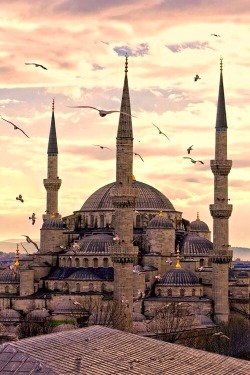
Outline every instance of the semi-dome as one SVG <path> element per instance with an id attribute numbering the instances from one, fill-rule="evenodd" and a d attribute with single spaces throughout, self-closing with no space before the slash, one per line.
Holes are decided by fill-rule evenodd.
<path id="1" fill-rule="evenodd" d="M 8 308 L 0 311 L 0 321 L 5 322 L 16 322 L 20 321 L 21 317 L 21 314 L 17 311 L 13 309 L 9 308 Z"/>
<path id="2" fill-rule="evenodd" d="M 171 220 L 166 216 L 160 214 L 151 219 L 149 223 L 147 228 L 150 229 L 154 228 L 157 229 L 171 229 L 173 228 L 173 224 Z"/>
<path id="3" fill-rule="evenodd" d="M 195 285 L 199 284 L 199 281 L 196 275 L 190 271 L 186 269 L 180 268 L 175 268 L 164 273 L 157 283 L 159 285 L 163 285 L 182 286 Z"/>
<path id="4" fill-rule="evenodd" d="M 53 220 L 48 220 L 44 221 L 43 226 L 42 224 L 42 229 L 65 229 L 65 223 L 63 221 L 59 220 L 55 220 L 57 219 Z"/>
<path id="5" fill-rule="evenodd" d="M 79 310 L 81 307 L 80 305 L 73 303 L 76 301 L 69 299 L 61 302 L 52 304 L 53 314 L 71 314 L 77 312 L 79 312 Z"/>
<path id="6" fill-rule="evenodd" d="M 19 283 L 20 281 L 20 275 L 18 267 L 15 269 L 10 269 L 9 267 L 0 272 L 0 283 Z"/>
<path id="7" fill-rule="evenodd" d="M 77 249 L 77 253 L 97 253 L 101 254 L 110 252 L 109 251 L 109 247 L 113 245 L 114 245 L 113 235 L 103 234 L 96 234 L 98 235 L 87 236 L 77 242 L 80 247 L 78 251 Z"/>
<path id="8" fill-rule="evenodd" d="M 167 197 L 159 191 L 153 187 L 145 183 L 137 181 L 133 181 L 133 185 L 137 190 L 137 195 L 135 205 L 135 210 L 158 211 L 175 210 L 174 207 Z M 89 211 L 110 210 L 114 210 L 111 197 L 111 190 L 115 185 L 115 181 L 102 187 L 93 193 L 85 202 L 79 211 Z"/>
<path id="9" fill-rule="evenodd" d="M 198 235 L 188 234 L 184 239 L 184 240 L 181 251 L 183 255 L 188 255 L 193 256 L 198 255 L 196 256 L 203 255 L 201 256 L 208 255 L 209 255 L 209 252 L 213 250 L 213 246 L 212 242 L 205 238 L 197 236 Z"/>
<path id="10" fill-rule="evenodd" d="M 45 309 L 37 309 L 32 311 L 31 311 L 27 314 L 27 318 L 30 320 L 35 321 L 42 321 L 49 317 L 50 315 L 49 311 Z"/>
<path id="11" fill-rule="evenodd" d="M 207 232 L 209 232 L 209 228 L 207 224 L 204 222 L 200 220 L 199 215 L 197 212 L 197 218 L 196 220 L 191 222 L 190 225 L 190 231 Z"/>
<path id="12" fill-rule="evenodd" d="M 72 324 L 68 324 L 65 323 L 61 324 L 53 328 L 52 332 L 55 333 L 67 331 L 76 329 L 76 326 Z"/>

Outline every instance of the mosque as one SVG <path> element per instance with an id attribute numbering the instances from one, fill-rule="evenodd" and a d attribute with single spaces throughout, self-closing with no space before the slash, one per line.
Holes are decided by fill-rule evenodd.
<path id="1" fill-rule="evenodd" d="M 228 203 L 228 177 L 233 162 L 227 159 L 227 123 L 224 93 L 222 59 L 220 65 L 220 76 L 215 135 L 215 158 L 209 163 L 214 177 L 214 201 L 209 207 L 213 222 L 213 238 L 211 243 L 211 232 L 207 224 L 195 212 L 193 221 L 184 218 L 181 211 L 176 210 L 168 198 L 154 187 L 136 180 L 133 174 L 133 133 L 128 80 L 128 61 L 126 57 L 125 74 L 117 135 L 116 164 L 116 181 L 111 182 L 95 191 L 84 203 L 81 208 L 64 217 L 58 211 L 58 192 L 62 182 L 58 175 L 58 145 L 56 131 L 55 112 L 53 103 L 47 154 L 47 177 L 43 182 L 47 192 L 46 209 L 41 230 L 39 250 L 21 260 L 17 249 L 15 266 L 0 271 L 0 322 L 8 326 L 16 326 L 26 315 L 29 319 L 50 316 L 54 319 L 62 320 L 79 316 L 79 305 L 86 312 L 85 321 L 89 319 L 87 304 L 90 298 L 106 303 L 110 301 L 122 307 L 131 331 L 134 322 L 150 319 L 163 306 L 174 303 L 185 304 L 195 317 L 199 325 L 228 322 L 231 309 L 241 312 L 243 306 L 249 315 L 249 297 L 250 293 L 249 272 L 234 269 L 232 259 L 233 254 L 229 244 L 229 220 L 232 210 L 232 205 Z"/>

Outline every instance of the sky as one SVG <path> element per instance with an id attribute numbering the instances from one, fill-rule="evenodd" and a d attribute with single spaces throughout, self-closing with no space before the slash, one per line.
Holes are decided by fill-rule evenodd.
<path id="1" fill-rule="evenodd" d="M 59 153 L 58 175 L 62 180 L 59 196 L 59 214 L 66 216 L 79 209 L 87 198 L 97 189 L 115 180 L 115 158 L 116 136 L 119 117 L 117 113 L 101 118 L 95 110 L 68 108 L 75 105 L 88 105 L 109 110 L 119 110 L 124 78 L 124 54 L 128 54 L 128 73 L 131 107 L 133 116 L 134 151 L 142 156 L 145 162 L 135 155 L 133 168 L 136 179 L 155 187 L 168 197 L 177 211 L 183 212 L 183 218 L 192 221 L 196 219 L 197 211 L 212 231 L 212 219 L 208 205 L 213 203 L 213 175 L 210 168 L 210 160 L 214 160 L 215 136 L 215 127 L 221 58 L 223 58 L 223 72 L 228 128 L 228 159 L 233 160 L 233 166 L 229 178 L 229 196 L 233 209 L 230 221 L 230 245 L 235 246 L 250 247 L 248 222 L 250 205 L 249 194 L 250 173 L 249 138 L 250 36 L 250 9 L 248 0 L 229 0 L 225 2 L 197 0 L 107 0 L 91 1 L 57 0 L 46 1 L 38 0 L 0 0 L 0 115 L 23 129 L 30 138 L 0 119 L 0 198 L 0 240 L 19 239 L 23 233 L 34 239 L 39 239 L 42 220 L 46 207 L 46 193 L 42 180 L 47 177 L 47 148 L 51 117 L 52 101 L 55 97 L 55 115 Z M 205 162 L 193 164 L 182 156 L 188 156 L 186 149 L 193 144 L 192 158 Z M 31 65 L 24 65 L 28 62 L 35 62 L 46 66 L 47 70 Z M 29 217 L 34 211 L 38 218 L 33 226 Z M 153 123 L 169 136 L 170 141 L 158 132 Z M 23 194 L 24 204 L 16 200 L 18 194 Z M 101 149 L 94 144 L 104 145 L 112 150 Z M 200 76 L 200 80 L 194 81 L 195 74 Z"/>

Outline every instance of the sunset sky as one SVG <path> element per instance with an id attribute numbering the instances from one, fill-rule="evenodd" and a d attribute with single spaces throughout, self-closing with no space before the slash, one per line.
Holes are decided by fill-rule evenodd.
<path id="1" fill-rule="evenodd" d="M 185 219 L 192 221 L 196 219 L 197 211 L 212 231 L 212 218 L 209 211 L 209 204 L 213 203 L 213 175 L 210 168 L 210 160 L 214 158 L 215 121 L 218 94 L 220 57 L 223 57 L 223 70 L 228 126 L 228 159 L 233 159 L 233 167 L 229 176 L 229 196 L 233 211 L 230 221 L 230 245 L 235 246 L 250 247 L 249 233 L 250 187 L 249 125 L 250 113 L 249 98 L 250 88 L 250 11 L 249 0 L 206 1 L 202 0 L 100 0 L 96 1 L 78 0 L 0 0 L 0 115 L 19 126 L 29 135 L 30 139 L 0 119 L 0 181 L 0 240 L 21 238 L 21 234 L 26 234 L 35 239 L 39 239 L 42 220 L 46 207 L 46 193 L 42 180 L 47 177 L 47 147 L 51 116 L 51 101 L 55 96 L 55 114 L 59 153 L 59 177 L 63 180 L 59 195 L 59 213 L 65 216 L 80 208 L 89 195 L 102 186 L 115 180 L 115 144 L 119 115 L 114 113 L 102 119 L 95 110 L 67 108 L 76 105 L 89 105 L 101 108 L 119 110 L 123 86 L 125 53 L 129 54 L 129 70 L 128 74 L 132 114 L 138 118 L 133 118 L 134 140 L 134 151 L 142 155 L 144 162 L 135 156 L 134 163 L 134 174 L 137 180 L 150 184 L 166 195 L 178 211 L 182 211 Z M 193 144 L 192 158 L 204 161 L 205 165 L 193 164 L 182 157 L 187 155 L 186 148 Z M 45 65 L 48 70 L 25 64 L 25 62 L 36 62 Z M 34 211 L 38 218 L 34 227 L 28 218 Z M 158 134 L 152 123 L 156 124 L 170 139 Z M 112 151 L 99 149 L 92 144 L 99 144 L 109 147 Z M 25 202 L 21 203 L 15 199 L 18 194 L 22 194 Z M 194 83 L 195 74 L 200 74 L 201 79 Z M 221 35 L 216 38 L 213 33 Z"/>

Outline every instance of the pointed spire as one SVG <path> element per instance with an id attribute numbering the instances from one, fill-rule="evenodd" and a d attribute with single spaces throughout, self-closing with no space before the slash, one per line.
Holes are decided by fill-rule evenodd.
<path id="1" fill-rule="evenodd" d="M 133 138 L 132 121 L 131 116 L 130 99 L 129 94 L 128 79 L 127 75 L 128 71 L 128 57 L 126 54 L 125 59 L 125 74 L 123 90 L 121 105 L 120 111 L 129 114 L 127 115 L 120 113 L 120 114 L 117 138 Z"/>
<path id="2" fill-rule="evenodd" d="M 19 245 L 17 244 L 16 252 L 15 261 L 15 266 L 18 267 L 19 265 Z"/>
<path id="3" fill-rule="evenodd" d="M 220 76 L 219 91 L 217 109 L 216 128 L 225 129 L 227 128 L 227 119 L 226 115 L 225 98 L 224 93 L 223 76 L 223 72 L 222 74 L 223 68 L 223 60 L 224 59 L 220 58 Z"/>
<path id="4" fill-rule="evenodd" d="M 176 264 L 175 268 L 181 268 L 180 259 L 180 252 L 179 243 L 177 246 L 177 252 L 176 250 L 177 255 L 176 260 Z"/>
<path id="5" fill-rule="evenodd" d="M 51 122 L 50 133 L 49 137 L 48 150 L 47 152 L 49 155 L 58 154 L 57 140 L 55 123 L 54 110 L 54 99 L 53 97 L 52 108 L 52 113 Z"/>
<path id="6" fill-rule="evenodd" d="M 199 212 L 197 212 L 197 217 L 196 221 L 200 221 L 199 214 Z"/>

